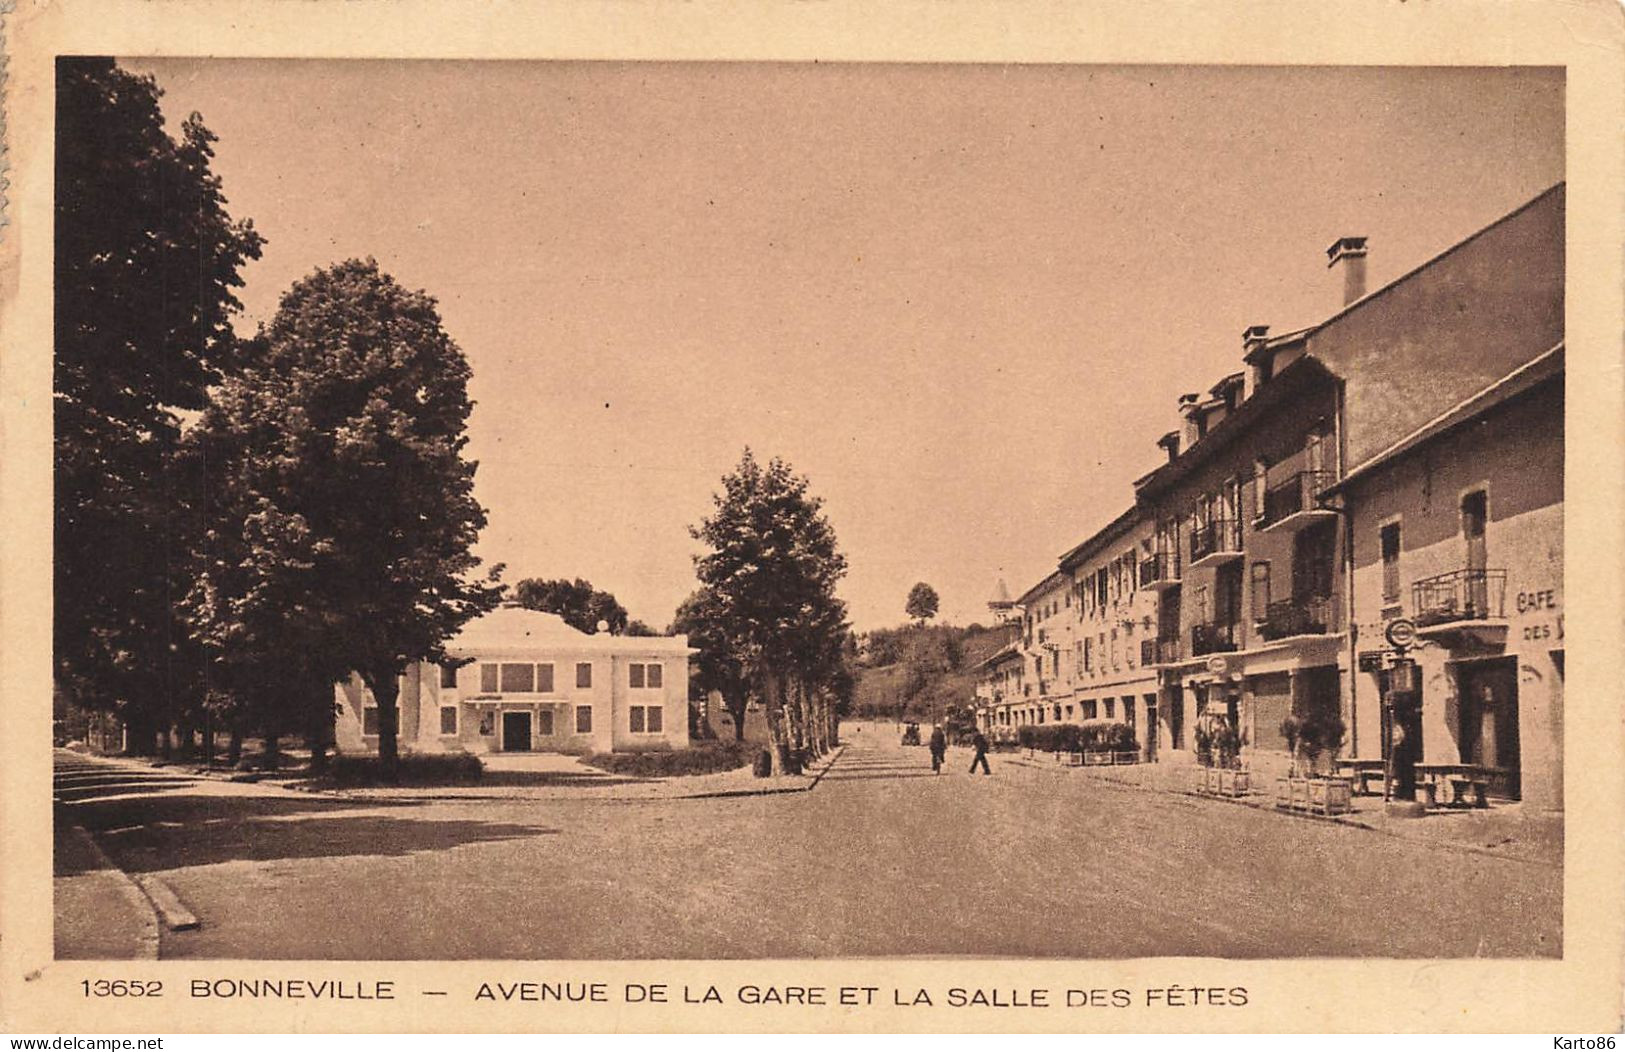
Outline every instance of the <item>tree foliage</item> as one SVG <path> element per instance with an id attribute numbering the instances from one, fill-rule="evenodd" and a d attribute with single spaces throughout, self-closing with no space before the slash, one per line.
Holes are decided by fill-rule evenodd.
<path id="1" fill-rule="evenodd" d="M 181 124 L 179 141 L 165 133 L 156 83 L 120 70 L 109 58 L 63 58 L 57 64 L 54 435 L 55 482 L 53 642 L 57 680 L 83 705 L 119 711 L 138 751 L 152 748 L 157 728 L 196 717 L 202 696 L 201 668 L 172 601 L 185 586 L 187 553 L 201 525 L 198 497 L 174 462 L 182 426 L 176 411 L 202 409 L 208 388 L 231 366 L 235 341 L 231 327 L 244 265 L 260 256 L 262 240 L 248 221 L 233 220 L 212 165 L 214 137 L 195 112 Z"/>
<path id="2" fill-rule="evenodd" d="M 747 668 L 746 657 L 735 648 L 722 614 L 723 605 L 718 593 L 710 588 L 699 588 L 678 606 L 671 628 L 672 634 L 687 634 L 689 645 L 697 650 L 693 660 L 693 685 L 703 693 L 716 691 L 732 717 L 736 741 L 743 741 L 746 711 L 752 688 L 751 673 Z"/>
<path id="3" fill-rule="evenodd" d="M 471 549 L 486 518 L 472 491 L 476 465 L 465 459 L 469 364 L 442 326 L 433 298 L 406 290 L 371 261 L 350 260 L 316 272 L 290 288 L 268 328 L 243 357 L 241 372 L 226 381 L 203 428 L 221 447 L 209 461 L 236 514 L 222 515 L 214 558 L 200 579 L 199 624 L 233 661 L 250 667 L 288 657 L 290 643 L 319 637 L 342 642 L 342 652 L 317 650 L 308 656 L 312 675 L 330 680 L 340 667 L 355 669 L 379 706 L 380 760 L 391 770 L 398 756 L 396 708 L 400 676 L 413 660 L 441 660 L 443 645 L 466 621 L 496 606 L 502 592 L 494 577 L 475 578 L 479 563 Z M 250 628 L 272 620 L 285 611 L 288 625 L 249 635 Z"/>
<path id="4" fill-rule="evenodd" d="M 836 706 L 833 673 L 841 664 L 847 630 L 844 605 L 834 592 L 847 567 L 819 498 L 810 493 L 808 481 L 776 457 L 764 468 L 747 448 L 736 468 L 722 480 L 723 492 L 714 496 L 714 512 L 691 531 L 709 550 L 695 560 L 701 589 L 709 594 L 707 610 L 757 696 L 762 697 L 781 768 L 790 764 L 792 755 L 805 748 L 816 752 L 833 742 Z"/>
<path id="5" fill-rule="evenodd" d="M 939 607 L 939 597 L 935 590 L 926 582 L 918 582 L 911 589 L 906 600 L 905 611 L 908 617 L 921 624 L 935 617 Z"/>
<path id="6" fill-rule="evenodd" d="M 567 624 L 583 632 L 594 633 L 600 620 L 606 622 L 610 633 L 619 635 L 628 632 L 629 613 L 610 592 L 595 589 L 590 582 L 583 579 L 549 579 L 529 578 L 520 581 L 514 588 L 514 599 L 521 607 L 560 615 Z"/>

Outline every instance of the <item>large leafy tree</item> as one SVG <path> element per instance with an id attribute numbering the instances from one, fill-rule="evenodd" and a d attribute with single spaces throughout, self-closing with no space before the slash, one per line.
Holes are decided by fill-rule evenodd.
<path id="1" fill-rule="evenodd" d="M 610 592 L 595 589 L 590 582 L 583 579 L 548 579 L 526 578 L 514 586 L 514 599 L 521 607 L 560 615 L 566 623 L 584 632 L 595 632 L 600 621 L 605 622 L 613 635 L 627 632 L 629 625 L 629 613 Z"/>
<path id="2" fill-rule="evenodd" d="M 349 260 L 296 282 L 220 401 L 241 431 L 226 462 L 240 515 L 224 542 L 228 602 L 218 602 L 217 625 L 236 643 L 243 666 L 286 659 L 305 676 L 330 681 L 339 666 L 356 670 L 379 706 L 379 755 L 390 773 L 398 760 L 397 709 L 400 678 L 411 661 L 443 659 L 443 645 L 465 622 L 497 605 L 502 593 L 493 573 L 480 580 L 472 549 L 486 516 L 472 493 L 476 465 L 465 458 L 469 365 L 443 327 L 433 298 L 404 288 L 371 261 Z M 306 654 L 289 653 L 289 643 L 320 637 L 335 642 Z M 262 618 L 286 610 L 289 624 L 281 631 Z"/>
<path id="3" fill-rule="evenodd" d="M 920 625 L 936 616 L 939 606 L 939 597 L 935 590 L 926 582 L 918 582 L 911 589 L 907 597 L 905 608 L 907 615 Z"/>
<path id="4" fill-rule="evenodd" d="M 231 218 L 219 179 L 211 170 L 214 137 L 195 113 L 182 123 L 178 140 L 166 133 L 155 81 L 120 70 L 111 59 L 63 58 L 57 65 L 54 415 L 55 481 L 53 646 L 57 679 L 82 704 L 119 711 L 137 751 L 152 749 L 158 732 L 195 714 L 201 679 L 173 601 L 185 585 L 186 554 L 201 522 L 196 498 L 173 463 L 182 430 L 178 411 L 201 409 L 235 346 L 231 327 L 243 265 L 260 256 L 262 241 L 249 222 Z"/>
<path id="5" fill-rule="evenodd" d="M 714 512 L 690 532 L 709 549 L 696 558 L 696 573 L 702 587 L 714 596 L 716 622 L 762 701 L 781 769 L 789 766 L 792 747 L 809 722 L 804 718 L 807 701 L 822 698 L 820 669 L 839 649 L 846 630 L 843 606 L 834 591 L 847 566 L 819 499 L 810 493 L 808 482 L 777 457 L 764 468 L 747 448 L 736 468 L 722 480 L 722 492 L 714 496 Z M 786 727 L 787 705 L 792 723 Z"/>

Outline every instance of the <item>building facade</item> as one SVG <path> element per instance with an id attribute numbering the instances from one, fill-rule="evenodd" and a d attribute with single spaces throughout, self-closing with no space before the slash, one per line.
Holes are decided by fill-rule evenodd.
<path id="1" fill-rule="evenodd" d="M 414 663 L 403 676 L 397 704 L 399 743 L 403 752 L 539 752 L 586 753 L 686 747 L 689 742 L 688 702 L 690 654 L 686 637 L 635 637 L 580 633 L 556 615 L 506 606 L 470 622 L 447 646 L 447 664 Z M 339 712 L 335 726 L 335 743 L 341 753 L 377 750 L 379 715 L 371 692 L 354 676 L 334 689 Z"/>
<path id="2" fill-rule="evenodd" d="M 1414 654 L 1423 670 L 1423 762 L 1474 764 L 1497 771 L 1495 792 L 1543 807 L 1561 807 L 1564 187 L 1560 184 L 1374 292 L 1365 290 L 1366 239 L 1342 237 L 1327 250 L 1344 292 L 1344 307 L 1316 326 L 1274 337 L 1260 324 L 1244 331 L 1240 370 L 1178 400 L 1178 428 L 1159 439 L 1165 462 L 1135 482 L 1135 507 L 1060 560 L 1078 604 L 1070 637 L 1053 628 L 1053 573 L 1020 600 L 1032 668 L 1042 674 L 1036 716 L 1071 718 L 1055 684 L 1065 665 L 1044 663 L 1046 644 L 1072 642 L 1073 677 L 1062 682 L 1077 719 L 1105 716 L 1104 697 L 1120 718 L 1127 697 L 1147 759 L 1177 763 L 1194 757 L 1194 726 L 1212 713 L 1238 730 L 1244 762 L 1265 770 L 1290 762 L 1282 724 L 1288 715 L 1335 715 L 1344 726 L 1341 756 L 1383 757 L 1391 741 L 1383 700 L 1393 659 L 1382 635 L 1395 618 L 1415 619 L 1421 637 Z M 1112 643 L 1138 642 L 1137 665 Z M 1139 564 L 1125 591 L 1120 567 L 1127 561 Z"/>
<path id="3" fill-rule="evenodd" d="M 1339 489 L 1352 510 L 1355 622 L 1360 641 L 1352 704 L 1357 737 L 1385 757 L 1391 744 L 1387 695 L 1394 653 L 1384 640 L 1383 626 L 1402 616 L 1415 622 L 1417 639 L 1405 655 L 1418 664 L 1422 763 L 1478 765 L 1497 771 L 1495 790 L 1541 809 L 1562 809 L 1564 637 L 1563 602 L 1564 355 L 1561 345 L 1490 385 L 1350 473 Z"/>

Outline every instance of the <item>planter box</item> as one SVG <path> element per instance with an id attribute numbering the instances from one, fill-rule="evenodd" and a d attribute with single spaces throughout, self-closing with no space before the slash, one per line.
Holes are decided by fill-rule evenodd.
<path id="1" fill-rule="evenodd" d="M 1112 754 L 1113 762 L 1120 765 L 1130 765 L 1139 763 L 1139 756 L 1138 752 L 1132 751 L 1120 751 Z"/>
<path id="2" fill-rule="evenodd" d="M 1080 752 L 1069 752 L 1062 754 L 1057 754 L 1058 760 L 1066 766 L 1081 766 L 1084 761 L 1084 754 Z"/>
<path id="3" fill-rule="evenodd" d="M 1217 774 L 1217 769 L 1200 765 L 1194 772 L 1193 787 L 1197 793 L 1216 793 L 1218 785 Z"/>
<path id="4" fill-rule="evenodd" d="M 1309 781 L 1308 785 L 1309 809 L 1328 815 L 1347 813 L 1351 811 L 1352 783 L 1349 779 L 1335 778 L 1317 778 Z"/>
<path id="5" fill-rule="evenodd" d="M 1221 796 L 1239 797 L 1249 795 L 1251 788 L 1251 776 L 1249 771 L 1233 769 L 1218 769 L 1218 791 Z"/>
<path id="6" fill-rule="evenodd" d="M 1095 752 L 1085 752 L 1083 755 L 1083 761 L 1086 766 L 1107 765 L 1111 763 L 1111 758 L 1110 754 Z"/>

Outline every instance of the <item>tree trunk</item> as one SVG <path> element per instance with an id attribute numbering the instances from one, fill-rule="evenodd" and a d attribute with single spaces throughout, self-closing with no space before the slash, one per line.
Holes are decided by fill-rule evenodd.
<path id="1" fill-rule="evenodd" d="M 772 670 L 764 674 L 762 694 L 771 742 L 775 755 L 776 773 L 786 773 L 789 768 L 789 747 L 786 740 L 783 713 L 784 682 L 782 677 Z"/>
<path id="2" fill-rule="evenodd" d="M 733 720 L 734 729 L 736 742 L 743 742 L 745 735 L 745 724 L 748 701 L 749 697 L 748 693 L 743 692 L 736 698 L 724 697 L 724 703 Z"/>
<path id="3" fill-rule="evenodd" d="M 231 726 L 227 758 L 227 766 L 236 767 L 241 761 L 243 742 L 243 735 L 241 726 L 238 718 L 233 718 Z"/>
<path id="4" fill-rule="evenodd" d="M 213 712 L 206 709 L 204 713 L 201 742 L 203 763 L 208 766 L 214 766 L 216 757 L 216 736 Z"/>
<path id="5" fill-rule="evenodd" d="M 382 674 L 373 674 L 366 684 L 371 691 L 378 710 L 379 730 L 378 756 L 383 779 L 392 783 L 398 781 L 399 771 L 398 714 L 399 682 L 399 670 L 387 670 Z"/>
<path id="6" fill-rule="evenodd" d="M 261 768 L 265 770 L 278 770 L 281 765 L 280 736 L 279 732 L 275 730 L 267 730 L 264 735 L 264 751 L 261 764 Z"/>
<path id="7" fill-rule="evenodd" d="M 313 705 L 306 736 L 306 740 L 310 753 L 309 773 L 318 775 L 326 773 L 329 767 L 328 752 L 332 736 L 333 714 L 332 689 L 329 685 L 326 691 L 326 700 Z"/>

